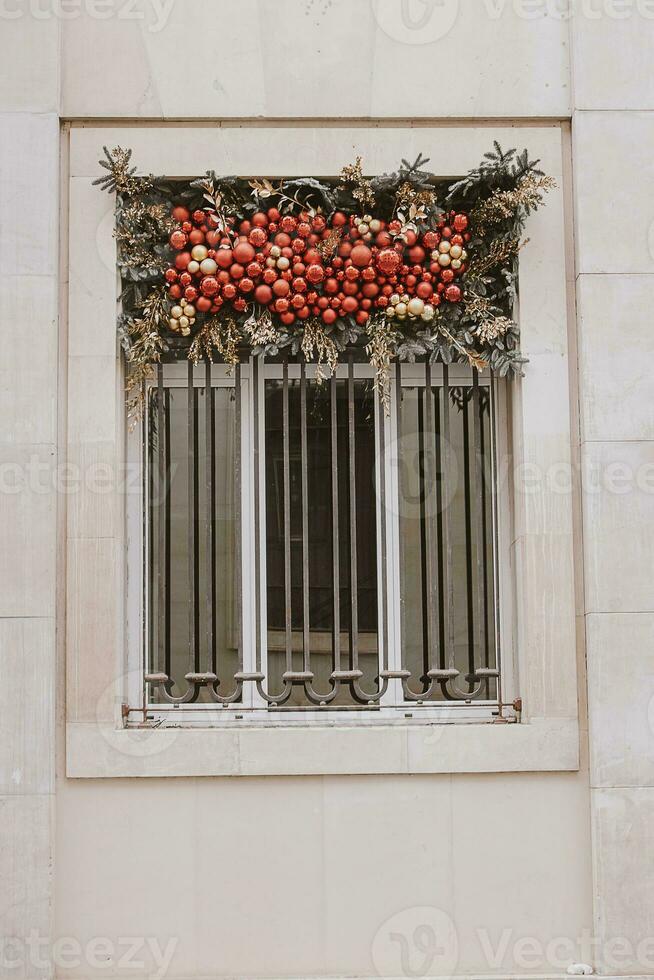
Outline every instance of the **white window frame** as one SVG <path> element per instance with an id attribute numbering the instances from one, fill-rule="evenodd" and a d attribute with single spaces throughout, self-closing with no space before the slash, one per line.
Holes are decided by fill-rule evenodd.
<path id="1" fill-rule="evenodd" d="M 226 705 L 214 703 L 173 704 L 144 699 L 145 676 L 150 670 L 146 595 L 155 584 L 145 581 L 148 558 L 148 507 L 145 444 L 147 438 L 149 397 L 145 398 L 144 422 L 129 433 L 127 450 L 141 491 L 130 495 L 127 511 L 128 535 L 127 616 L 130 706 L 144 705 L 148 721 L 161 725 L 217 726 L 241 723 L 276 726 L 384 724 L 406 723 L 409 719 L 437 721 L 492 721 L 497 715 L 499 699 L 420 703 L 405 699 L 401 681 L 392 678 L 378 707 L 344 710 L 307 708 L 301 711 L 271 710 L 252 683 L 244 684 L 242 701 Z M 391 448 L 397 444 L 395 370 L 393 366 L 389 414 L 383 413 L 375 397 L 375 443 L 377 447 L 380 422 L 384 425 L 385 485 L 391 500 L 384 513 L 377 507 L 377 558 L 379 645 L 381 658 L 384 627 L 381 556 L 382 520 L 387 543 L 388 669 L 402 669 L 400 545 L 399 490 L 397 458 Z M 255 607 L 254 486 L 254 401 L 252 361 L 241 364 L 241 542 L 243 671 L 252 673 L 257 669 L 254 636 Z M 509 559 L 506 507 L 497 507 L 494 471 L 491 489 L 494 541 L 492 569 L 496 596 L 496 640 L 501 677 L 498 689 L 505 706 L 515 698 L 510 609 L 503 602 Z M 259 506 L 260 660 L 262 672 L 268 676 L 266 607 L 267 581 L 265 505 L 266 481 L 265 435 L 261 417 L 259 428 Z M 507 453 L 505 384 L 494 381 L 491 455 Z M 266 380 L 282 380 L 282 364 L 262 362 L 258 374 L 258 404 L 263 414 Z M 164 386 L 186 388 L 188 376 L 185 362 L 164 365 Z M 424 364 L 402 364 L 401 383 L 404 388 L 425 385 Z M 212 365 L 212 387 L 235 387 L 234 374 L 223 364 Z M 472 383 L 472 371 L 464 365 L 453 364 L 449 370 L 451 386 Z M 373 384 L 374 370 L 366 363 L 353 364 L 354 378 Z M 194 368 L 194 387 L 204 388 L 206 375 L 203 363 Z M 288 380 L 300 380 L 300 364 L 288 364 Z M 442 381 L 442 366 L 432 365 L 434 387 Z M 337 368 L 336 379 L 346 380 L 349 368 L 341 363 Z M 479 387 L 492 387 L 488 374 L 479 376 Z M 380 480 L 380 457 L 376 452 L 377 486 Z M 147 385 L 148 392 L 157 385 L 155 379 Z"/>
<path id="2" fill-rule="evenodd" d="M 84 472 L 97 463 L 116 477 L 112 491 L 101 495 L 86 479 L 65 499 L 66 573 L 66 773 L 73 777 L 395 773 L 440 773 L 574 770 L 579 768 L 577 661 L 583 666 L 583 637 L 576 635 L 575 618 L 580 587 L 577 510 L 574 344 L 567 335 L 574 330 L 569 133 L 566 123 L 438 123 L 426 120 L 405 126 L 373 120 L 352 125 L 322 119 L 320 123 L 255 121 L 205 125 L 73 124 L 64 126 L 62 164 L 68 203 L 68 289 L 62 310 L 68 463 Z M 371 173 L 392 170 L 400 158 L 425 153 L 435 174 L 448 178 L 474 168 L 495 139 L 503 146 L 525 146 L 557 182 L 543 209 L 529 218 L 529 246 L 520 255 L 520 321 L 523 349 L 529 360 L 525 379 L 508 385 L 507 413 L 512 474 L 529 468 L 530 488 L 501 484 L 510 509 L 510 598 L 517 689 L 525 701 L 521 724 L 449 723 L 410 719 L 398 724 L 237 727 L 127 728 L 122 706 L 130 701 L 126 594 L 128 523 L 125 468 L 128 461 L 123 360 L 116 339 L 117 276 L 112 202 L 94 186 L 102 144 L 130 146 L 141 170 L 181 178 L 210 169 L 225 173 L 328 176 L 338 173 L 346 160 L 361 153 Z M 550 468 L 564 465 L 571 471 L 576 492 L 564 495 L 545 478 Z"/>

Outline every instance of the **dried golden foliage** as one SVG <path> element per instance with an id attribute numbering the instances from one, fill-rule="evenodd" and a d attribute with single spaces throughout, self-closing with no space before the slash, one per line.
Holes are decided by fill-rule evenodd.
<path id="1" fill-rule="evenodd" d="M 202 360 L 208 359 L 212 364 L 214 360 L 214 353 L 218 354 L 231 371 L 239 359 L 239 346 L 240 334 L 234 319 L 220 320 L 215 317 L 210 317 L 203 325 L 194 338 L 190 346 L 188 357 L 196 365 Z"/>
<path id="2" fill-rule="evenodd" d="M 504 336 L 513 323 L 511 319 L 497 312 L 490 301 L 485 297 L 477 295 L 473 292 L 468 292 L 464 299 L 464 307 L 466 315 L 473 318 L 477 321 L 475 333 L 482 343 L 491 343 Z"/>
<path id="3" fill-rule="evenodd" d="M 487 226 L 499 223 L 516 215 L 520 208 L 531 210 L 537 208 L 542 201 L 545 193 L 556 186 L 555 180 L 551 177 L 529 173 L 522 177 L 515 189 L 503 191 L 495 190 L 491 196 L 476 206 L 471 213 L 471 218 L 479 234 L 484 234 Z"/>
<path id="4" fill-rule="evenodd" d="M 375 198 L 370 181 L 364 178 L 362 170 L 362 160 L 361 156 L 357 156 L 354 163 L 343 167 L 340 176 L 343 182 L 343 186 L 351 189 L 352 195 L 364 208 L 372 208 L 375 204 Z"/>
<path id="5" fill-rule="evenodd" d="M 470 366 L 479 370 L 483 370 L 487 365 L 487 361 L 475 351 L 462 344 L 444 325 L 441 321 L 436 321 L 436 326 L 439 332 L 443 334 L 451 345 L 453 347 L 466 358 Z"/>
<path id="6" fill-rule="evenodd" d="M 508 239 L 495 239 L 491 243 L 488 253 L 482 257 L 474 257 L 469 264 L 467 272 L 467 281 L 469 282 L 485 274 L 488 270 L 497 266 L 506 266 L 513 257 L 528 243 L 529 239 L 510 238 Z"/>
<path id="7" fill-rule="evenodd" d="M 243 330 L 252 347 L 265 347 L 278 342 L 279 338 L 278 328 L 273 323 L 271 315 L 267 310 L 263 310 L 258 317 L 253 313 L 243 325 Z"/>
<path id="8" fill-rule="evenodd" d="M 160 361 L 162 353 L 167 346 L 162 334 L 167 322 L 164 286 L 154 288 L 141 306 L 142 316 L 131 319 L 127 326 L 127 332 L 130 339 L 130 345 L 126 355 L 128 374 L 126 386 L 128 416 L 134 423 L 142 414 L 145 383 L 153 377 L 153 365 Z"/>
<path id="9" fill-rule="evenodd" d="M 425 212 L 435 204 L 436 200 L 436 192 L 429 190 L 418 190 L 410 181 L 405 181 L 399 188 L 396 195 L 395 212 L 412 208 L 421 215 L 426 216 Z"/>
<path id="10" fill-rule="evenodd" d="M 310 319 L 305 322 L 301 345 L 301 349 L 306 361 L 310 362 L 317 356 L 315 379 L 319 385 L 325 380 L 325 375 L 322 369 L 322 364 L 326 362 L 331 376 L 335 373 L 338 363 L 338 349 L 332 337 L 327 334 L 321 322 L 316 319 Z"/>
<path id="11" fill-rule="evenodd" d="M 371 366 L 375 369 L 374 388 L 378 392 L 386 415 L 390 413 L 390 367 L 391 361 L 395 355 L 399 335 L 387 318 L 374 318 L 365 329 L 369 339 L 366 350 Z"/>
<path id="12" fill-rule="evenodd" d="M 337 227 L 330 231 L 327 238 L 319 242 L 317 247 L 323 260 L 327 262 L 334 256 L 339 246 L 343 233 L 343 228 Z"/>

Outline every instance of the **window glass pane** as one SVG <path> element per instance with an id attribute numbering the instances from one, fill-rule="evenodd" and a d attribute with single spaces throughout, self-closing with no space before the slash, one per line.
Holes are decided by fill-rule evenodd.
<path id="1" fill-rule="evenodd" d="M 356 535 L 350 525 L 350 458 L 348 382 L 339 380 L 336 384 L 338 559 L 341 671 L 357 667 L 363 671 L 360 687 L 371 694 L 377 690 L 378 662 L 377 527 L 374 401 L 369 381 L 356 381 L 353 386 L 355 486 L 354 503 Z M 327 696 L 331 689 L 330 676 L 334 668 L 334 598 L 331 385 L 307 380 L 308 590 L 310 648 L 308 652 L 315 691 Z M 280 693 L 284 687 L 282 676 L 287 669 L 286 634 L 284 481 L 283 382 L 269 379 L 265 383 L 265 504 L 269 691 Z M 299 380 L 288 381 L 289 426 L 289 459 L 291 596 L 290 601 L 292 670 L 305 670 L 303 648 L 303 540 L 302 505 L 301 396 Z M 351 638 L 353 605 L 351 543 L 356 540 L 356 600 L 358 627 L 354 645 Z M 297 685 L 289 704 L 308 704 L 302 687 Z M 345 684 L 334 704 L 352 703 L 353 697 Z"/>

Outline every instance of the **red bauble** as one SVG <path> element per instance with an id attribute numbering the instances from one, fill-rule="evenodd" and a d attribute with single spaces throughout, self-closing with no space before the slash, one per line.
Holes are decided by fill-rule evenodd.
<path id="1" fill-rule="evenodd" d="M 454 229 L 458 232 L 463 232 L 467 229 L 468 225 L 468 216 L 462 213 L 460 213 L 455 215 L 453 222 Z"/>
<path id="2" fill-rule="evenodd" d="M 230 300 L 234 299 L 237 293 L 237 290 L 235 285 L 231 283 L 226 283 L 222 291 L 224 298 Z"/>
<path id="3" fill-rule="evenodd" d="M 329 325 L 334 323 L 337 318 L 336 310 L 329 308 L 323 310 L 321 315 L 324 323 Z"/>
<path id="4" fill-rule="evenodd" d="M 250 278 L 257 278 L 262 274 L 263 268 L 258 262 L 255 261 L 250 263 L 247 267 L 247 273 Z"/>
<path id="5" fill-rule="evenodd" d="M 429 282 L 420 282 L 416 288 L 416 295 L 420 298 L 424 300 L 428 300 L 433 294 L 433 288 Z"/>
<path id="6" fill-rule="evenodd" d="M 197 299 L 198 295 L 198 291 L 196 287 L 190 285 L 185 288 L 184 293 L 184 297 L 188 302 L 193 303 Z"/>
<path id="7" fill-rule="evenodd" d="M 256 301 L 262 305 L 266 305 L 272 301 L 273 296 L 272 291 L 268 285 L 262 284 L 256 287 L 254 295 Z"/>
<path id="8" fill-rule="evenodd" d="M 235 299 L 233 303 L 233 307 L 239 312 L 245 310 L 247 306 L 246 300 L 242 297 L 238 297 L 240 298 Z"/>
<path id="9" fill-rule="evenodd" d="M 286 312 L 289 306 L 289 301 L 284 297 L 280 297 L 275 300 L 274 305 L 275 310 L 279 313 Z"/>
<path id="10" fill-rule="evenodd" d="M 306 277 L 309 282 L 313 284 L 318 284 L 324 279 L 324 270 L 322 266 L 316 263 L 315 263 L 308 266 L 306 270 Z"/>
<path id="11" fill-rule="evenodd" d="M 219 267 L 225 269 L 229 268 L 233 262 L 233 253 L 231 248 L 221 248 L 216 251 L 215 260 Z"/>
<path id="12" fill-rule="evenodd" d="M 447 301 L 454 303 L 460 301 L 462 297 L 462 293 L 460 287 L 457 285 L 451 285 L 446 288 L 444 295 Z"/>
<path id="13" fill-rule="evenodd" d="M 297 232 L 299 236 L 303 238 L 307 238 L 311 233 L 311 225 L 307 222 L 300 222 L 297 227 Z"/>
<path id="14" fill-rule="evenodd" d="M 220 286 L 215 276 L 206 276 L 201 280 L 200 289 L 204 296 L 210 297 L 216 295 Z"/>
<path id="15" fill-rule="evenodd" d="M 291 303 L 294 308 L 299 309 L 305 305 L 305 300 L 304 296 L 299 293 L 295 293 L 292 298 Z"/>
<path id="16" fill-rule="evenodd" d="M 361 325 L 365 325 L 369 317 L 368 311 L 361 310 L 356 313 L 356 320 L 357 324 Z"/>
<path id="17" fill-rule="evenodd" d="M 235 262 L 240 264 L 245 265 L 254 260 L 255 256 L 255 250 L 249 242 L 245 241 L 241 241 L 233 248 L 233 255 Z"/>
<path id="18" fill-rule="evenodd" d="M 286 232 L 281 231 L 276 234 L 273 242 L 281 248 L 289 247 L 291 243 L 291 238 Z"/>
<path id="19" fill-rule="evenodd" d="M 189 220 L 190 216 L 188 209 L 182 206 L 178 206 L 172 209 L 172 217 L 176 222 L 181 223 Z"/>
<path id="20" fill-rule="evenodd" d="M 428 231 L 423 235 L 422 240 L 424 247 L 429 250 L 436 248 L 440 240 L 440 235 L 436 232 L 432 231 Z"/>
<path id="21" fill-rule="evenodd" d="M 165 278 L 167 282 L 171 283 L 176 281 L 178 277 L 178 274 L 176 270 L 172 268 L 168 268 L 165 273 Z"/>
<path id="22" fill-rule="evenodd" d="M 346 313 L 354 313 L 358 308 L 358 303 L 357 299 L 353 296 L 345 296 L 341 304 L 342 310 Z"/>
<path id="23" fill-rule="evenodd" d="M 245 277 L 240 280 L 239 285 L 239 290 L 243 293 L 247 293 L 251 292 L 254 288 L 254 283 L 251 278 Z"/>
<path id="24" fill-rule="evenodd" d="M 199 296 L 196 302 L 196 307 L 199 312 L 204 313 L 209 312 L 212 305 L 211 300 L 203 296 Z"/>
<path id="25" fill-rule="evenodd" d="M 376 263 L 379 270 L 386 275 L 391 275 L 396 273 L 401 264 L 401 257 L 395 249 L 391 248 L 384 248 L 377 256 Z"/>
<path id="26" fill-rule="evenodd" d="M 266 214 L 262 212 L 256 212 L 252 217 L 252 224 L 255 226 L 263 227 L 267 226 L 268 222 L 268 218 Z"/>
<path id="27" fill-rule="evenodd" d="M 188 236 L 188 240 L 191 245 L 195 245 L 204 243 L 205 239 L 205 235 L 201 230 L 196 228 L 191 231 Z"/>
<path id="28" fill-rule="evenodd" d="M 280 227 L 282 232 L 291 233 L 296 230 L 297 222 L 294 216 L 289 215 L 285 215 L 280 222 Z"/>
<path id="29" fill-rule="evenodd" d="M 272 289 L 274 294 L 279 297 L 283 297 L 287 296 L 290 291 L 290 287 L 288 281 L 284 279 L 277 279 L 273 284 Z"/>
<path id="30" fill-rule="evenodd" d="M 425 250 L 419 245 L 413 245 L 409 250 L 409 257 L 411 264 L 415 265 L 419 265 L 424 261 L 425 257 Z"/>
<path id="31" fill-rule="evenodd" d="M 238 263 L 234 263 L 229 270 L 230 275 L 232 279 L 240 279 L 244 274 L 245 270 L 243 266 Z"/>
<path id="32" fill-rule="evenodd" d="M 331 221 L 332 227 L 342 227 L 348 223 L 348 219 L 346 215 L 341 212 L 337 211 L 332 215 Z"/>
<path id="33" fill-rule="evenodd" d="M 325 218 L 321 215 L 316 215 L 312 220 L 312 224 L 313 228 L 316 232 L 320 232 L 324 230 L 326 226 L 326 222 Z M 332 224 L 337 224 L 333 221 L 332 219 Z"/>
<path id="34" fill-rule="evenodd" d="M 170 286 L 169 292 L 169 296 L 174 299 L 180 299 L 182 295 L 181 287 L 177 283 Z"/>
<path id="35" fill-rule="evenodd" d="M 182 250 L 187 243 L 187 237 L 185 233 L 179 230 L 175 230 L 177 231 L 172 232 L 169 239 L 171 247 L 177 250 Z"/>
<path id="36" fill-rule="evenodd" d="M 280 219 L 280 213 L 277 208 L 271 207 L 267 212 L 267 216 L 269 221 L 276 222 Z"/>
<path id="37" fill-rule="evenodd" d="M 353 264 L 361 268 L 369 265 L 372 259 L 372 251 L 365 245 L 359 244 L 354 246 L 350 254 Z"/>
<path id="38" fill-rule="evenodd" d="M 255 226 L 249 233 L 248 240 L 252 246 L 259 247 L 263 246 L 267 240 L 267 236 L 264 228 Z"/>
<path id="39" fill-rule="evenodd" d="M 307 287 L 306 280 L 301 277 L 297 277 L 292 281 L 293 290 L 298 293 L 302 293 L 306 291 Z"/>
<path id="40" fill-rule="evenodd" d="M 449 268 L 445 268 L 441 270 L 440 276 L 442 281 L 446 283 L 452 282 L 455 277 L 455 271 Z"/>
<path id="41" fill-rule="evenodd" d="M 175 265 L 178 270 L 185 270 L 191 260 L 191 256 L 190 252 L 180 252 L 175 258 Z"/>
<path id="42" fill-rule="evenodd" d="M 193 212 L 193 221 L 198 225 L 202 224 L 205 219 L 205 213 L 202 209 L 198 209 Z"/>

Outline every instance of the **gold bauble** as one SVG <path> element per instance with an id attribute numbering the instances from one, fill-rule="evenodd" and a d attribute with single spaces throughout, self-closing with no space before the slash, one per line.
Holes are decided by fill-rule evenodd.
<path id="1" fill-rule="evenodd" d="M 178 320 L 172 317 L 169 320 L 169 324 L 170 328 L 174 331 L 177 331 L 179 327 Z"/>
<path id="2" fill-rule="evenodd" d="M 421 315 L 421 318 L 426 321 L 430 320 L 434 317 L 435 310 L 433 306 L 429 304 L 425 304 L 424 309 Z"/>
<path id="3" fill-rule="evenodd" d="M 277 268 L 283 271 L 289 268 L 290 264 L 290 260 L 284 256 L 282 256 L 277 259 L 276 264 Z"/>
<path id="4" fill-rule="evenodd" d="M 180 304 L 172 307 L 171 312 L 171 316 L 175 318 L 175 319 L 179 319 L 183 314 L 183 308 Z"/>
<path id="5" fill-rule="evenodd" d="M 189 327 L 189 319 L 188 317 L 183 315 L 179 319 L 179 324 L 182 329 L 183 330 L 188 327 Z"/>
<path id="6" fill-rule="evenodd" d="M 381 229 L 381 224 L 380 220 L 376 219 L 372 219 L 369 223 L 369 228 L 372 233 L 377 234 Z"/>
<path id="7" fill-rule="evenodd" d="M 197 260 L 193 260 L 188 263 L 187 270 L 190 274 L 194 274 L 198 272 L 200 268 L 200 264 Z"/>
<path id="8" fill-rule="evenodd" d="M 198 244 L 193 247 L 191 251 L 191 255 L 194 260 L 198 262 L 201 262 L 208 257 L 208 250 L 206 246 Z"/>
<path id="9" fill-rule="evenodd" d="M 396 293 L 393 293 L 390 297 L 390 303 L 394 306 L 396 306 L 400 301 L 400 295 Z"/>
<path id="10" fill-rule="evenodd" d="M 468 255 L 465 249 L 462 249 L 461 255 L 460 257 L 462 262 L 465 262 L 468 257 Z"/>
<path id="11" fill-rule="evenodd" d="M 215 275 L 218 269 L 217 263 L 211 258 L 205 258 L 200 264 L 200 272 L 204 275 Z"/>
<path id="12" fill-rule="evenodd" d="M 184 308 L 184 316 L 190 319 L 195 316 L 195 308 L 192 304 L 188 303 Z"/>
<path id="13" fill-rule="evenodd" d="M 450 266 L 451 260 L 449 254 L 445 253 L 441 253 L 438 260 L 440 266 L 445 267 Z"/>
<path id="14" fill-rule="evenodd" d="M 460 259 L 462 252 L 462 248 L 458 245 L 452 245 L 449 253 L 453 259 Z"/>
<path id="15" fill-rule="evenodd" d="M 439 253 L 449 253 L 451 247 L 449 241 L 443 239 L 439 244 L 438 249 Z"/>
<path id="16" fill-rule="evenodd" d="M 417 297 L 412 297 L 409 301 L 407 305 L 407 309 L 409 314 L 413 316 L 419 316 L 423 313 L 425 304 L 421 298 Z"/>
<path id="17" fill-rule="evenodd" d="M 462 263 L 461 259 L 457 259 L 455 258 L 451 260 L 450 268 L 457 270 L 461 267 Z"/>
<path id="18" fill-rule="evenodd" d="M 385 315 L 390 318 L 395 316 L 395 308 L 392 306 L 387 306 L 385 309 Z"/>
<path id="19" fill-rule="evenodd" d="M 276 259 L 280 257 L 281 255 L 281 249 L 278 245 L 273 245 L 270 250 L 270 256 L 271 256 Z"/>
<path id="20" fill-rule="evenodd" d="M 359 234 L 363 236 L 367 234 L 370 230 L 369 226 L 366 222 L 361 222 L 357 227 Z"/>
<path id="21" fill-rule="evenodd" d="M 406 316 L 407 310 L 407 305 L 403 302 L 399 302 L 395 308 L 396 314 L 400 317 Z"/>

